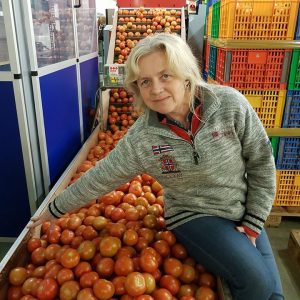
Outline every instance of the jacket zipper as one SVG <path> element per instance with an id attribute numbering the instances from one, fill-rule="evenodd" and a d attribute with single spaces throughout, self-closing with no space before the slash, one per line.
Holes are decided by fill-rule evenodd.
<path id="1" fill-rule="evenodd" d="M 198 165 L 199 163 L 199 155 L 196 150 L 195 147 L 194 141 L 194 137 L 191 131 L 189 130 L 188 129 L 189 138 L 190 136 L 191 145 L 193 149 L 193 155 L 195 164 Z"/>

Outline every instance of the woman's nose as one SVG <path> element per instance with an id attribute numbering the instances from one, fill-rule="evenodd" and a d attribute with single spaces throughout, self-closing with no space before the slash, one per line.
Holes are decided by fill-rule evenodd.
<path id="1" fill-rule="evenodd" d="M 163 90 L 163 84 L 158 80 L 153 80 L 151 89 L 151 93 L 156 95 L 161 93 Z"/>

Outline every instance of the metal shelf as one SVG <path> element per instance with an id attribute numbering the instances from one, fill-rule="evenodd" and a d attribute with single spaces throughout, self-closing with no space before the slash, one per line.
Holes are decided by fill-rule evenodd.
<path id="1" fill-rule="evenodd" d="M 256 49 L 300 49 L 300 40 L 293 40 L 289 41 L 283 40 L 242 40 L 228 39 L 214 38 L 208 37 L 207 41 L 211 45 L 224 48 L 236 48 L 249 49 L 247 48 Z"/>

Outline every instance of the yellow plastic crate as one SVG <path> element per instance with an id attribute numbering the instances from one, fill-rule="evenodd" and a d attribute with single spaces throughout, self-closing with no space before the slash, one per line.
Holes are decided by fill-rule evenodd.
<path id="1" fill-rule="evenodd" d="M 273 206 L 300 206 L 300 171 L 290 170 L 277 170 L 276 173 L 276 180 L 277 186 L 276 195 Z"/>
<path id="2" fill-rule="evenodd" d="M 262 1 L 258 0 L 222 0 L 220 10 L 220 21 L 219 38 L 239 39 L 258 40 L 266 39 L 275 40 L 293 40 L 294 38 L 295 28 L 297 19 L 299 0 L 283 1 L 285 0 L 266 0 Z"/>
<path id="3" fill-rule="evenodd" d="M 217 82 L 209 76 L 208 75 L 207 83 L 214 84 L 220 84 Z"/>
<path id="4" fill-rule="evenodd" d="M 265 128 L 272 128 L 281 127 L 282 120 L 285 103 L 286 95 L 286 90 L 240 90 L 241 93 L 244 94 L 256 112 L 263 124 Z"/>
<path id="5" fill-rule="evenodd" d="M 209 37 L 211 37 L 212 20 L 212 7 L 213 6 L 209 7 L 209 10 L 207 18 L 207 30 L 206 35 Z"/>

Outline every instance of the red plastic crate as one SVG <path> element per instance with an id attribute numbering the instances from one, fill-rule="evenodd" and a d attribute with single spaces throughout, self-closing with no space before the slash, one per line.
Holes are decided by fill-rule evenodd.
<path id="1" fill-rule="evenodd" d="M 209 66 L 209 56 L 210 46 L 208 42 L 206 43 L 205 52 L 205 71 L 208 72 Z"/>
<path id="2" fill-rule="evenodd" d="M 260 50 L 252 49 L 232 49 L 218 48 L 216 74 L 216 79 L 219 83 L 239 89 L 250 89 L 275 90 L 286 89 L 287 84 L 287 80 L 291 57 L 292 51 L 291 49 L 273 49 L 269 50 L 265 49 Z"/>

